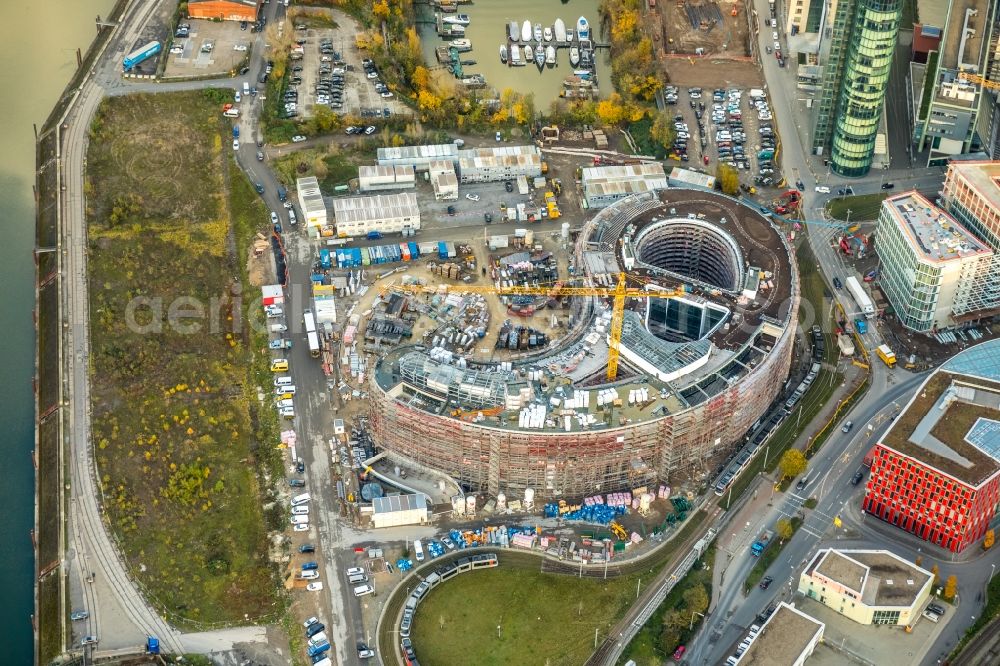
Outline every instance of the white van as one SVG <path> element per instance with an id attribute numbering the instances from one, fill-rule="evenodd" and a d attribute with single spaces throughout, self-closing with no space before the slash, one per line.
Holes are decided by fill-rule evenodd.
<path id="1" fill-rule="evenodd" d="M 309 508 L 308 504 L 304 504 L 306 505 L 301 505 L 292 507 L 292 515 L 309 515 Z"/>
<path id="2" fill-rule="evenodd" d="M 288 386 L 293 384 L 293 379 L 289 376 L 279 376 L 274 379 L 274 383 L 275 387 L 284 386 Z"/>
<path id="3" fill-rule="evenodd" d="M 292 496 L 291 503 L 292 506 L 296 506 L 307 503 L 311 500 L 311 495 L 308 493 L 304 493 L 293 497 Z"/>
<path id="4" fill-rule="evenodd" d="M 249 83 L 245 81 L 244 83 L 243 81 L 243 95 L 245 96 L 249 96 L 250 94 L 250 87 Z"/>
<path id="5" fill-rule="evenodd" d="M 374 587 L 370 584 L 364 584 L 354 588 L 354 594 L 358 597 L 363 596 L 374 593 Z"/>
<path id="6" fill-rule="evenodd" d="M 352 576 L 363 575 L 365 574 L 365 570 L 359 567 L 351 567 L 346 570 L 346 575 L 350 577 Z"/>
<path id="7" fill-rule="evenodd" d="M 293 515 L 291 518 L 291 522 L 293 525 L 308 524 L 309 522 L 309 515 Z"/>
<path id="8" fill-rule="evenodd" d="M 355 585 L 361 584 L 362 583 L 366 583 L 368 580 L 366 576 L 362 574 L 356 574 L 349 577 L 349 583 Z"/>
<path id="9" fill-rule="evenodd" d="M 420 540 L 414 540 L 414 549 L 416 560 L 420 562 L 424 561 L 425 557 L 421 542 Z"/>
<path id="10" fill-rule="evenodd" d="M 231 107 L 223 112 L 223 116 L 230 118 L 239 118 L 239 108 L 235 107 Z"/>

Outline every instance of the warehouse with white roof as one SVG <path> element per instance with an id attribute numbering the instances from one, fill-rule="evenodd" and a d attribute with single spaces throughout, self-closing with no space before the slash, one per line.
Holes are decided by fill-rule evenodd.
<path id="1" fill-rule="evenodd" d="M 513 180 L 522 175 L 531 178 L 541 176 L 541 154 L 538 148 L 532 145 L 522 146 L 498 146 L 458 151 L 458 169 L 460 182 L 465 183 Z"/>
<path id="2" fill-rule="evenodd" d="M 372 526 L 376 528 L 418 524 L 425 524 L 428 520 L 427 496 L 421 493 L 409 495 L 392 495 L 384 497 L 377 497 L 373 499 Z"/>
<path id="3" fill-rule="evenodd" d="M 433 144 L 429 145 L 391 147 L 377 148 L 377 162 L 379 166 L 394 166 L 407 165 L 411 166 L 417 171 L 427 171 L 430 162 L 434 160 L 447 160 L 453 163 L 457 163 L 458 157 L 458 147 L 454 144 Z"/>
<path id="4" fill-rule="evenodd" d="M 307 231 L 314 236 L 318 236 L 321 228 L 328 225 L 328 218 L 327 209 L 316 177 L 305 177 L 297 179 L 296 185 L 297 193 Z"/>
<path id="5" fill-rule="evenodd" d="M 420 230 L 420 214 L 416 194 L 411 192 L 404 193 L 358 197 L 349 197 L 333 199 L 334 220 L 338 236 L 362 236 L 371 232 L 390 233 L 399 233 L 405 229 Z"/>
<path id="6" fill-rule="evenodd" d="M 364 192 L 414 188 L 416 183 L 413 165 L 374 166 L 370 165 L 361 165 L 358 169 L 359 191 Z"/>
<path id="7" fill-rule="evenodd" d="M 658 163 L 644 163 L 635 165 L 590 167 L 582 169 L 582 182 L 585 199 L 589 208 L 603 208 L 629 195 L 651 192 L 655 190 L 667 188 L 668 182 L 663 166 Z"/>

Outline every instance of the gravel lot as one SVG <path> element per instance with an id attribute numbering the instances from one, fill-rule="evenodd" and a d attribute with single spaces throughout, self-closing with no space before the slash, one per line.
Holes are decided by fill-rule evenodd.
<path id="1" fill-rule="evenodd" d="M 250 52 L 249 48 L 254 36 L 249 30 L 240 30 L 240 22 L 234 21 L 217 22 L 195 19 L 183 21 L 191 25 L 189 38 L 175 38 L 172 45 L 183 47 L 183 54 L 167 54 L 168 59 L 163 78 L 194 77 L 222 75 L 238 69 L 249 58 Z M 205 45 L 211 45 L 211 52 L 201 51 Z M 246 51 L 234 50 L 238 46 L 248 47 Z"/>

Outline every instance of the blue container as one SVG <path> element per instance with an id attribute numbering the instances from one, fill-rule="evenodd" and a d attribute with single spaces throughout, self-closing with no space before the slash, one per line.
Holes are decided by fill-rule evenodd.
<path id="1" fill-rule="evenodd" d="M 409 251 L 411 256 L 411 260 L 416 260 L 420 255 L 418 246 L 416 242 L 410 242 L 407 243 Z"/>
<path id="2" fill-rule="evenodd" d="M 448 258 L 448 251 L 447 244 L 442 241 L 438 243 L 438 249 L 439 259 L 443 260 Z"/>

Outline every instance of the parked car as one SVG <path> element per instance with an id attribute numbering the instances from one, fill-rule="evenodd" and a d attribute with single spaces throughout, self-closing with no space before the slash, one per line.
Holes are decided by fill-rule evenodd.
<path id="1" fill-rule="evenodd" d="M 376 127 L 374 126 L 369 126 L 365 128 L 364 132 L 366 135 L 370 135 L 374 133 L 376 131 Z"/>
<path id="2" fill-rule="evenodd" d="M 315 553 L 315 546 L 312 544 L 306 543 L 308 544 L 302 544 L 299 548 L 299 552 L 304 554 L 309 553 Z"/>
<path id="3" fill-rule="evenodd" d="M 833 283 L 836 289 L 838 289 L 838 290 L 843 288 L 843 284 L 839 277 L 834 277 L 833 279 Z"/>
<path id="4" fill-rule="evenodd" d="M 886 190 L 890 190 L 894 188 L 894 183 L 890 182 L 886 183 L 882 183 L 881 189 Z"/>
<path id="5" fill-rule="evenodd" d="M 301 142 L 307 141 L 307 137 L 306 137 L 302 135 L 296 135 L 291 138 L 291 141 L 296 143 Z"/>
<path id="6" fill-rule="evenodd" d="M 849 433 L 853 427 L 853 421 L 849 420 L 843 425 L 842 429 L 842 433 Z"/>
<path id="7" fill-rule="evenodd" d="M 319 622 L 318 618 L 314 616 L 311 617 L 304 621 L 303 626 L 307 628 Z"/>
<path id="8" fill-rule="evenodd" d="M 803 476 L 796 484 L 796 490 L 801 490 L 805 488 L 808 484 L 809 480 L 808 476 Z"/>
<path id="9" fill-rule="evenodd" d="M 819 193 L 829 194 L 831 189 L 827 186 L 815 186 L 815 191 Z"/>
<path id="10" fill-rule="evenodd" d="M 81 621 L 89 618 L 89 612 L 85 610 L 79 610 L 71 613 L 71 621 Z"/>
<path id="11" fill-rule="evenodd" d="M 768 589 L 768 588 L 773 581 L 773 578 L 770 576 L 765 576 L 761 581 L 759 585 L 760 589 L 764 590 Z"/>
<path id="12" fill-rule="evenodd" d="M 480 200 L 480 196 L 476 194 L 468 193 L 465 198 L 471 201 L 477 202 Z"/>
<path id="13" fill-rule="evenodd" d="M 325 630 L 325 625 L 319 622 L 318 622 L 309 626 L 306 631 L 306 635 L 310 638 L 321 632 Z"/>
<path id="14" fill-rule="evenodd" d="M 853 476 L 851 480 L 851 485 L 854 486 L 858 485 L 864 477 L 863 471 L 859 469 Z"/>
<path id="15" fill-rule="evenodd" d="M 288 485 L 293 488 L 302 488 L 306 485 L 304 479 L 293 478 L 288 480 Z"/>

